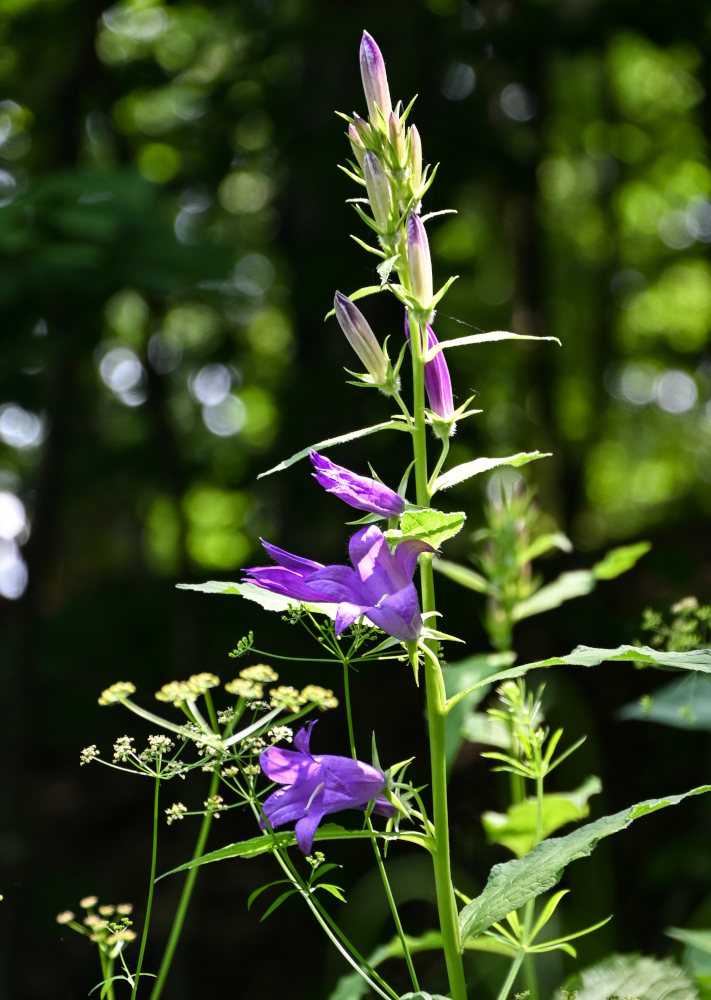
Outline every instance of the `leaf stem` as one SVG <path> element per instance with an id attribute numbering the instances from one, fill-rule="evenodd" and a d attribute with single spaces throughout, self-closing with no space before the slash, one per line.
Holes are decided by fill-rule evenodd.
<path id="1" fill-rule="evenodd" d="M 175 914 L 168 941 L 165 948 L 156 980 L 150 995 L 150 1000 L 159 1000 L 176 950 L 199 868 L 197 864 L 188 871 Z M 195 860 L 203 854 L 214 813 L 207 810 L 203 818 L 191 860 Z M 207 797 L 215 794 L 219 785 L 219 774 L 216 770 L 212 776 Z"/>
<path id="2" fill-rule="evenodd" d="M 160 770 L 158 767 L 155 779 L 153 807 L 153 823 L 151 860 L 148 895 L 142 935 L 131 995 L 131 1000 L 135 999 L 138 989 L 138 985 L 145 952 L 152 908 L 156 870 L 157 854 L 158 826 L 160 779 Z"/>

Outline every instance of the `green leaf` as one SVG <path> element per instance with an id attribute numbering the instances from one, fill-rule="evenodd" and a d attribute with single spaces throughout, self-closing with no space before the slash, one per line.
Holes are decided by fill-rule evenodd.
<path id="1" fill-rule="evenodd" d="M 444 576 L 467 588 L 483 594 L 487 594 L 491 591 L 491 586 L 485 577 L 471 569 L 452 562 L 435 557 L 433 560 L 433 568 Z"/>
<path id="2" fill-rule="evenodd" d="M 432 491 L 433 495 L 437 490 L 450 488 L 475 476 L 502 466 L 520 467 L 539 458 L 550 457 L 550 453 L 542 453 L 537 451 L 529 453 L 521 453 L 501 458 L 479 458 L 459 465 L 439 476 L 434 483 Z"/>
<path id="3" fill-rule="evenodd" d="M 486 812 L 482 815 L 483 826 L 490 841 L 501 844 L 509 849 L 519 858 L 527 854 L 536 844 L 537 814 L 538 808 L 536 798 L 527 798 L 522 802 L 511 806 L 505 814 Z M 543 838 L 547 837 L 566 824 L 586 818 L 589 814 L 588 800 L 592 795 L 600 792 L 602 787 L 599 779 L 593 776 L 589 778 L 577 789 L 571 792 L 550 793 L 543 796 Z"/>
<path id="4" fill-rule="evenodd" d="M 293 888 L 289 888 L 279 895 L 269 906 L 265 911 L 260 918 L 260 922 L 265 920 L 284 902 L 290 897 L 298 894 L 298 890 Z"/>
<path id="5" fill-rule="evenodd" d="M 522 551 L 518 557 L 520 563 L 530 562 L 554 548 L 567 553 L 572 552 L 572 544 L 564 533 L 557 531 L 541 535 L 534 539 L 528 547 Z"/>
<path id="6" fill-rule="evenodd" d="M 440 547 L 443 542 L 457 534 L 463 526 L 466 519 L 465 512 L 446 513 L 430 508 L 407 511 L 402 515 L 399 530 L 389 530 L 385 532 L 388 541 L 399 541 L 407 539 L 415 539 L 427 542 L 436 549 Z"/>
<path id="7" fill-rule="evenodd" d="M 678 728 L 703 731 L 711 731 L 711 677 L 693 674 L 672 682 L 633 703 L 624 706 L 616 713 L 619 719 L 649 721 Z"/>
<path id="8" fill-rule="evenodd" d="M 285 849 L 296 844 L 296 837 L 293 829 L 257 836 L 247 840 L 231 844 L 189 861 L 163 874 L 158 878 L 163 878 L 205 864 L 233 858 L 250 859 L 270 852 L 277 848 Z M 388 833 L 377 831 L 373 834 L 366 830 L 349 830 L 337 824 L 330 823 L 319 826 L 314 837 L 316 841 L 362 839 L 370 839 L 374 836 L 383 841 L 394 841 L 401 840 L 425 847 L 424 837 L 416 833 Z"/>
<path id="9" fill-rule="evenodd" d="M 640 558 L 646 554 L 652 547 L 650 542 L 643 541 L 635 544 L 623 546 L 610 550 L 601 561 L 592 566 L 592 572 L 598 580 L 606 580 L 613 579 L 626 572 L 634 566 Z"/>
<path id="10" fill-rule="evenodd" d="M 563 573 L 554 581 L 544 586 L 527 598 L 517 603 L 512 610 L 512 617 L 515 622 L 558 607 L 567 601 L 589 593 L 593 590 L 597 582 L 594 573 L 588 570 L 576 570 Z"/>
<path id="11" fill-rule="evenodd" d="M 337 603 L 318 603 L 300 602 L 288 597 L 268 591 L 252 583 L 240 583 L 221 581 L 208 581 L 201 584 L 177 584 L 177 589 L 197 591 L 204 593 L 237 595 L 257 603 L 266 611 L 285 612 L 292 608 L 304 607 L 309 611 L 325 615 L 331 618 L 335 618 Z"/>
<path id="12" fill-rule="evenodd" d="M 663 808 L 677 804 L 686 798 L 711 791 L 711 785 L 704 785 L 679 795 L 647 800 L 587 824 L 564 837 L 545 840 L 532 849 L 525 857 L 494 866 L 482 894 L 465 906 L 459 916 L 462 939 L 480 934 L 508 914 L 549 889 L 558 882 L 566 866 L 573 861 L 588 856 L 602 839 L 626 828 L 635 820 Z"/>
<path id="13" fill-rule="evenodd" d="M 454 347 L 508 340 L 543 341 L 552 341 L 561 346 L 561 342 L 557 337 L 549 336 L 542 337 L 531 335 L 522 335 L 507 331 L 490 331 L 442 341 L 439 342 L 439 347 L 443 350 Z M 428 355 L 428 361 L 437 353 L 436 349 Z"/>
<path id="14" fill-rule="evenodd" d="M 304 448 L 265 472 L 260 473 L 257 477 L 259 479 L 286 469 L 300 460 L 308 456 L 310 452 L 335 445 L 344 443 L 388 429 L 409 430 L 402 420 L 391 420 L 321 441 Z"/>
<path id="15" fill-rule="evenodd" d="M 327 883 L 318 883 L 315 888 L 326 891 L 340 901 L 345 903 L 346 899 L 342 889 L 335 884 Z"/>
<path id="16" fill-rule="evenodd" d="M 633 998 L 637 1000 L 697 1000 L 698 992 L 686 972 L 670 959 L 661 960 L 636 954 L 614 955 L 572 977 L 566 985 L 565 992 L 561 990 L 555 994 L 555 1000 L 562 1000 L 573 991 L 577 1000 L 609 1000 L 613 998 Z"/>
<path id="17" fill-rule="evenodd" d="M 672 927 L 665 931 L 666 935 L 690 947 L 694 948 L 707 954 L 711 955 L 711 930 L 707 929 L 690 929 L 676 928 Z"/>
<path id="18" fill-rule="evenodd" d="M 486 678 L 512 662 L 515 655 L 511 652 L 498 652 L 471 656 L 455 664 L 444 666 L 444 678 L 446 694 L 449 698 L 479 682 L 483 684 L 470 697 L 459 701 L 455 709 L 451 712 L 445 731 L 445 755 L 448 769 L 452 766 L 463 741 L 468 722 L 476 706 L 485 695 L 488 689 Z"/>
<path id="19" fill-rule="evenodd" d="M 447 711 L 451 710 L 458 700 L 472 693 L 484 684 L 516 678 L 524 675 L 532 670 L 561 665 L 585 666 L 589 667 L 598 665 L 604 662 L 630 661 L 645 665 L 661 667 L 669 667 L 711 674 L 711 649 L 692 650 L 683 652 L 675 651 L 667 652 L 650 648 L 625 645 L 612 649 L 603 649 L 581 645 L 566 656 L 559 656 L 512 667 L 492 676 L 486 681 L 477 682 L 470 688 L 458 693 L 448 701 Z"/>

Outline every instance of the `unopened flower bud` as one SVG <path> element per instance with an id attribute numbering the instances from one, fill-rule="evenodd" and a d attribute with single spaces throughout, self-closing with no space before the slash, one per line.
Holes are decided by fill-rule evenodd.
<path id="1" fill-rule="evenodd" d="M 353 153 L 360 167 L 362 168 L 366 150 L 359 133 L 355 125 L 351 124 L 348 129 L 348 135 Z"/>
<path id="2" fill-rule="evenodd" d="M 391 100 L 384 61 L 377 45 L 372 37 L 364 31 L 360 47 L 360 64 L 363 87 L 371 123 L 377 128 L 379 120 L 376 107 L 380 112 L 386 122 L 392 110 Z"/>
<path id="3" fill-rule="evenodd" d="M 421 185 L 422 179 L 422 149 L 420 135 L 415 125 L 412 125 L 409 130 L 410 142 L 410 156 L 411 184 L 413 192 L 416 196 Z"/>
<path id="4" fill-rule="evenodd" d="M 394 158 L 398 167 L 403 166 L 404 164 L 406 152 L 405 141 L 402 125 L 398 116 L 392 111 L 388 119 L 388 137 L 394 154 Z"/>
<path id="5" fill-rule="evenodd" d="M 357 307 L 344 295 L 337 291 L 334 300 L 334 307 L 337 320 L 349 343 L 376 384 L 385 385 L 388 379 L 388 363 L 382 349 L 365 318 Z"/>
<path id="6" fill-rule="evenodd" d="M 354 112 L 353 117 L 353 123 L 361 139 L 365 143 L 372 139 L 372 130 L 370 124 L 363 118 L 361 116 Z"/>
<path id="7" fill-rule="evenodd" d="M 365 151 L 363 165 L 363 171 L 368 197 L 375 221 L 383 231 L 388 230 L 391 200 L 390 187 L 386 174 L 377 156 L 369 151 Z"/>
<path id="8" fill-rule="evenodd" d="M 424 311 L 428 309 L 433 296 L 433 282 L 431 261 L 428 240 L 424 226 L 418 216 L 413 213 L 409 217 L 407 225 L 407 256 L 412 292 L 415 299 Z"/>

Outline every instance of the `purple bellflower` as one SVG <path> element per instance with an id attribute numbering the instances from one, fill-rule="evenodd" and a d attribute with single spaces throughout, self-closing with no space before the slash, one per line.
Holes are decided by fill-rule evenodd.
<path id="1" fill-rule="evenodd" d="M 260 763 L 263 771 L 269 779 L 283 786 L 266 799 L 263 805 L 264 817 L 259 822 L 264 829 L 267 822 L 273 829 L 296 820 L 295 828 L 297 843 L 302 852 L 307 855 L 311 852 L 316 828 L 325 815 L 347 809 L 365 809 L 371 801 L 375 800 L 373 811 L 390 817 L 396 814 L 396 808 L 379 794 L 387 787 L 385 775 L 373 766 L 345 756 L 311 754 L 309 746 L 311 730 L 315 722 L 311 722 L 294 737 L 295 751 L 272 747 L 260 755 Z"/>
<path id="2" fill-rule="evenodd" d="M 415 539 L 408 539 L 399 543 L 392 554 L 383 532 L 372 524 L 353 535 L 349 543 L 349 553 L 353 567 L 342 565 L 325 565 L 296 556 L 266 542 L 261 543 L 278 565 L 245 569 L 248 576 L 245 580 L 274 593 L 309 603 L 334 603 L 338 605 L 334 623 L 337 636 L 362 615 L 387 634 L 402 641 L 416 640 L 423 628 L 417 592 L 413 578 L 419 555 L 424 552 L 435 552 L 431 545 Z"/>
<path id="3" fill-rule="evenodd" d="M 450 421 L 454 413 L 454 406 L 451 379 L 443 351 L 439 351 L 431 361 L 426 362 L 424 369 L 424 379 L 430 410 L 443 420 Z M 438 345 L 438 341 L 429 323 L 426 327 L 427 337 L 424 351 L 429 351 Z M 406 310 L 405 319 L 405 333 L 411 348 L 409 318 Z"/>
<path id="4" fill-rule="evenodd" d="M 309 456 L 315 469 L 314 477 L 327 491 L 335 494 L 352 507 L 390 518 L 401 515 L 405 508 L 405 501 L 393 490 L 371 478 L 356 475 L 345 468 L 335 464 L 325 457 L 312 451 Z"/>

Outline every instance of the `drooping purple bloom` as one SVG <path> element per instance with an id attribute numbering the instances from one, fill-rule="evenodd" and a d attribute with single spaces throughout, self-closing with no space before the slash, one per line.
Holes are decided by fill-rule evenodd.
<path id="1" fill-rule="evenodd" d="M 316 828 L 325 815 L 347 809 L 365 809 L 371 801 L 375 800 L 373 811 L 391 817 L 397 810 L 380 794 L 386 787 L 386 776 L 374 766 L 344 756 L 311 754 L 309 746 L 311 730 L 315 722 L 311 722 L 294 737 L 295 751 L 272 747 L 260 755 L 260 763 L 263 771 L 269 779 L 283 786 L 266 799 L 263 805 L 264 817 L 259 822 L 264 829 L 267 821 L 273 829 L 296 820 L 295 830 L 298 846 L 305 855 L 311 852 Z"/>
<path id="2" fill-rule="evenodd" d="M 406 501 L 393 490 L 371 478 L 360 476 L 332 462 L 324 456 L 311 451 L 310 458 L 315 470 L 314 477 L 327 491 L 335 494 L 352 507 L 387 517 L 399 516 L 404 510 Z"/>
<path id="3" fill-rule="evenodd" d="M 338 604 L 334 623 L 336 636 L 362 615 L 374 625 L 393 637 L 403 641 L 415 640 L 421 632 L 422 622 L 417 591 L 412 582 L 419 554 L 435 551 L 429 544 L 412 538 L 400 542 L 392 554 L 383 532 L 372 524 L 353 535 L 349 543 L 349 553 L 354 568 L 343 565 L 324 565 L 293 555 L 267 543 L 261 543 L 279 565 L 271 567 L 256 567 L 245 570 L 249 575 L 245 580 L 270 591 L 305 602 Z"/>
<path id="4" fill-rule="evenodd" d="M 362 82 L 371 123 L 377 127 L 378 123 L 377 106 L 386 122 L 392 109 L 391 100 L 384 61 L 376 41 L 364 30 L 361 42 L 359 56 Z"/>
<path id="5" fill-rule="evenodd" d="M 426 363 L 424 369 L 424 379 L 430 410 L 444 420 L 450 420 L 454 413 L 454 406 L 451 379 L 443 351 L 439 351 L 434 358 Z M 425 348 L 427 352 L 438 345 L 438 341 L 431 326 L 427 324 L 426 329 L 427 339 Z M 411 348 L 409 318 L 406 310 L 405 319 L 405 333 Z"/>

